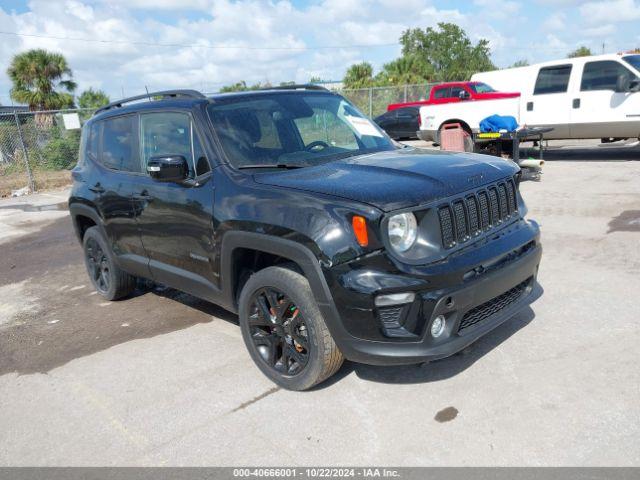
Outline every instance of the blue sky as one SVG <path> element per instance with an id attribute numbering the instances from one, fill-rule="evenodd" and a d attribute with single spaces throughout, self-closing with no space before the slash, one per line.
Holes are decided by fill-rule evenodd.
<path id="1" fill-rule="evenodd" d="M 29 48 L 44 48 L 64 53 L 72 68 L 80 91 L 91 86 L 105 90 L 112 98 L 144 92 L 145 85 L 151 89 L 182 87 L 197 88 L 208 92 L 217 90 L 220 86 L 242 80 L 253 82 L 307 81 L 312 75 L 327 79 L 340 79 L 350 64 L 364 60 L 371 62 L 378 69 L 399 54 L 398 37 L 405 28 L 434 26 L 438 21 L 449 21 L 461 25 L 474 41 L 484 37 L 491 42 L 493 61 L 501 67 L 520 59 L 536 62 L 558 58 L 580 45 L 586 45 L 596 51 L 616 52 L 640 46 L 640 0 L 591 1 L 569 0 L 532 0 L 528 2 L 479 0 L 445 2 L 424 0 L 321 0 L 299 1 L 225 0 L 0 0 L 0 32 L 18 33 L 25 36 L 0 34 L 0 102 L 8 105 L 10 84 L 5 72 L 12 55 Z M 173 46 L 144 45 L 148 43 Z"/>

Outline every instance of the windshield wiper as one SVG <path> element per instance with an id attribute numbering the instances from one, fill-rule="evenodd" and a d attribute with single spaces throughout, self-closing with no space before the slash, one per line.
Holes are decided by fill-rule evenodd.
<path id="1" fill-rule="evenodd" d="M 278 163 L 280 164 L 267 164 L 245 165 L 237 167 L 239 169 L 257 169 L 268 168 L 289 169 L 294 169 L 306 167 L 304 165 L 300 165 L 288 164 Z"/>

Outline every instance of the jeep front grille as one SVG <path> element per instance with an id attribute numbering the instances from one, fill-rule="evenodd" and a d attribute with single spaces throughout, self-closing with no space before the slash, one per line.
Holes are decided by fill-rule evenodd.
<path id="1" fill-rule="evenodd" d="M 447 249 L 466 242 L 470 239 L 501 224 L 518 213 L 517 208 L 516 189 L 513 180 L 509 179 L 479 190 L 465 197 L 453 198 L 446 204 L 439 207 L 438 214 L 443 246 Z"/>
<path id="2" fill-rule="evenodd" d="M 478 306 L 468 311 L 463 317 L 458 330 L 459 331 L 481 322 L 494 315 L 515 302 L 522 296 L 531 280 L 527 279 L 509 290 Z"/>

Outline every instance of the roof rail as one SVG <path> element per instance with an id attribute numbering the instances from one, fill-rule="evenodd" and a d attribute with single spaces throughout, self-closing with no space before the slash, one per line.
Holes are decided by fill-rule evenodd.
<path id="1" fill-rule="evenodd" d="M 104 111 L 123 106 L 125 104 L 140 100 L 149 99 L 150 101 L 155 97 L 161 97 L 162 99 L 173 98 L 195 98 L 193 99 L 207 98 L 203 94 L 195 90 L 165 90 L 167 91 L 152 92 L 127 98 L 112 102 L 98 109 L 94 114 L 97 114 Z"/>
<path id="2" fill-rule="evenodd" d="M 284 85 L 276 86 L 261 88 L 261 90 L 314 90 L 329 91 L 328 89 L 322 86 L 314 84 L 288 84 Z"/>

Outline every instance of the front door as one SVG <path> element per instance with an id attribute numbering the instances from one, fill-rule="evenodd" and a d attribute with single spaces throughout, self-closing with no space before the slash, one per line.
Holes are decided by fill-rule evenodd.
<path id="1" fill-rule="evenodd" d="M 572 64 L 563 64 L 540 68 L 536 80 L 533 93 L 527 96 L 521 106 L 520 124 L 532 127 L 553 127 L 553 131 L 545 134 L 545 138 L 570 138 L 570 129 L 571 101 L 569 93 L 569 83 L 572 71 Z"/>
<path id="2" fill-rule="evenodd" d="M 213 202 L 214 196 L 213 179 L 210 167 L 201 145 L 190 114 L 186 112 L 163 111 L 140 114 L 140 148 L 142 164 L 145 171 L 148 160 L 153 156 L 182 155 L 189 163 L 189 178 L 181 183 L 158 182 L 145 175 L 133 197 L 142 242 L 149 257 L 149 266 L 154 280 L 205 299 L 215 300 L 219 285 L 216 270 L 213 265 Z"/>
<path id="3" fill-rule="evenodd" d="M 579 138 L 636 137 L 640 134 L 640 92 L 634 92 L 624 91 L 630 82 L 637 79 L 636 75 L 620 62 L 611 60 L 585 62 L 580 84 L 580 91 L 573 96 L 572 123 L 572 137 Z"/>
<path id="4" fill-rule="evenodd" d="M 98 174 L 94 179 L 89 179 L 91 191 L 95 193 L 95 203 L 102 218 L 107 239 L 118 262 L 125 270 L 137 276 L 148 277 L 150 273 L 147 266 L 148 259 L 140 238 L 133 208 L 131 197 L 137 189 L 142 176 L 137 137 L 138 127 L 137 114 L 109 118 L 93 123 L 91 134 L 91 141 L 96 143 L 96 148 L 91 148 L 90 159 L 98 165 Z"/>

